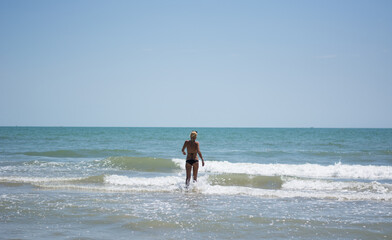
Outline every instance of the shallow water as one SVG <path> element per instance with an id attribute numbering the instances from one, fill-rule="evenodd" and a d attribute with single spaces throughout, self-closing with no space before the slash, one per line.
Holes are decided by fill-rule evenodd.
<path id="1" fill-rule="evenodd" d="M 198 129 L 202 153 L 206 161 L 206 166 L 200 169 L 198 182 L 185 189 L 184 160 L 180 150 L 191 129 L 181 128 L 0 128 L 0 236 L 4 239 L 128 239 L 132 237 L 139 239 L 249 239 L 261 238 L 289 239 L 392 239 L 392 205 L 392 129 L 234 129 L 214 128 Z"/>

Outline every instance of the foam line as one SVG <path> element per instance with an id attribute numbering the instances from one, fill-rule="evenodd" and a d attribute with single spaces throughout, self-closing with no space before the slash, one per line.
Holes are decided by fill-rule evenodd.
<path id="1" fill-rule="evenodd" d="M 354 165 L 347 165 L 339 163 L 332 165 L 327 165 L 327 166 L 316 164 L 268 164 L 246 163 L 233 163 L 225 161 L 205 161 L 205 167 L 199 167 L 199 172 L 220 173 L 234 173 L 254 175 L 273 176 L 290 176 L 306 178 L 327 178 L 350 179 L 381 180 L 392 180 L 392 166 Z M 184 159 L 173 159 L 171 160 L 183 169 L 185 168 Z"/>

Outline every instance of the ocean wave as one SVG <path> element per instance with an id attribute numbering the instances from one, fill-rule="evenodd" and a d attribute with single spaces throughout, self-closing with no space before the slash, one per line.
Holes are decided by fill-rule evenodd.
<path id="1" fill-rule="evenodd" d="M 221 173 L 232 173 L 253 175 L 272 176 L 288 176 L 308 178 L 322 178 L 345 179 L 383 180 L 381 179 L 392 180 L 392 166 L 355 165 L 348 165 L 340 163 L 336 163 L 333 165 L 327 165 L 327 166 L 316 164 L 269 164 L 245 163 L 233 163 L 225 161 L 205 161 L 205 167 L 198 168 L 200 172 Z M 180 159 L 171 160 L 184 169 L 183 164 L 184 160 Z"/>
<path id="2" fill-rule="evenodd" d="M 12 176 L 8 176 L 6 177 L 0 177 L 0 182 L 9 183 L 24 183 L 28 184 L 41 183 L 55 183 L 68 182 L 77 181 L 83 178 L 75 178 L 55 177 L 28 177 Z"/>
<path id="3" fill-rule="evenodd" d="M 207 184 L 212 186 L 216 185 L 227 186 L 239 186 L 256 188 L 271 189 L 278 189 L 282 186 L 283 182 L 280 177 L 262 176 L 252 176 L 244 174 L 221 174 L 219 175 L 213 175 L 201 177 L 202 181 L 206 180 Z M 114 175 L 109 175 L 104 178 L 105 183 L 116 185 L 130 186 L 147 187 L 151 187 L 168 188 L 172 187 L 177 188 L 183 184 L 185 180 L 184 177 L 177 176 L 157 177 L 150 178 L 144 177 L 133 177 Z"/>
<path id="4" fill-rule="evenodd" d="M 80 149 L 76 150 L 59 150 L 49 151 L 35 152 L 33 151 L 20 153 L 29 156 L 54 157 L 52 158 L 75 158 L 102 157 L 132 155 L 137 154 L 137 152 L 133 150 L 113 149 Z"/>
<path id="5" fill-rule="evenodd" d="M 137 187 L 153 187 L 162 189 L 167 189 L 180 184 L 184 182 L 184 178 L 182 178 L 178 176 L 156 177 L 149 178 L 145 177 L 132 177 L 116 175 L 109 175 L 104 178 L 105 183 L 116 185 L 130 186 Z"/>
<path id="6" fill-rule="evenodd" d="M 392 193 L 392 184 L 382 184 L 376 181 L 368 182 L 344 181 L 317 180 L 313 179 L 292 179 L 287 181 L 283 184 L 282 189 L 291 190 L 303 190 L 310 191 L 314 190 L 321 191 L 335 191 L 354 192 L 358 192 L 379 193 L 381 194 L 386 193 Z"/>
<path id="7" fill-rule="evenodd" d="M 36 187 L 48 189 L 65 189 L 81 191 L 108 192 L 160 192 L 175 193 L 188 192 L 200 194 L 215 195 L 239 195 L 266 198 L 311 198 L 349 201 L 374 200 L 392 201 L 392 184 L 381 183 L 376 181 L 368 182 L 346 181 L 340 181 L 313 179 L 301 179 L 290 177 L 252 176 L 244 174 L 223 174 L 213 175 L 205 174 L 200 176 L 197 183 L 192 183 L 187 189 L 185 186 L 185 177 L 182 173 L 175 176 L 153 177 L 136 177 L 112 174 L 114 175 L 101 175 L 76 178 L 22 177 L 0 177 L 0 184 L 10 187 L 17 187 L 21 184 L 29 183 Z"/>
<path id="8" fill-rule="evenodd" d="M 90 176 L 82 178 L 78 178 L 67 180 L 70 182 L 78 184 L 99 184 L 104 183 L 104 181 L 105 175 L 98 175 L 96 176 Z"/>
<path id="9" fill-rule="evenodd" d="M 16 176 L 0 177 L 0 182 L 5 183 L 22 183 L 26 184 L 45 183 L 55 184 L 58 183 L 66 183 L 64 182 L 78 184 L 94 183 L 98 184 L 104 182 L 104 175 L 98 175 L 98 176 L 76 177 L 77 178 L 56 177 L 24 177 Z"/>
<path id="10" fill-rule="evenodd" d="M 365 183 L 351 182 L 353 183 L 335 182 L 327 182 L 307 180 L 290 179 L 282 180 L 283 184 L 280 189 L 257 188 L 259 187 L 242 185 L 235 182 L 231 184 L 226 183 L 223 185 L 211 183 L 210 176 L 206 175 L 199 178 L 197 183 L 192 183 L 187 189 L 184 185 L 184 177 L 178 176 L 154 177 L 134 177 L 115 175 L 109 175 L 104 177 L 104 185 L 95 185 L 91 186 L 66 184 L 62 186 L 58 185 L 40 185 L 46 188 L 62 188 L 89 191 L 120 192 L 166 192 L 171 193 L 188 192 L 200 194 L 215 195 L 237 195 L 266 198 L 309 198 L 348 201 L 376 200 L 387 201 L 392 201 L 391 185 L 387 184 L 382 184 L 377 182 Z"/>
<path id="11" fill-rule="evenodd" d="M 148 172 L 173 172 L 180 169 L 177 163 L 173 162 L 172 160 L 159 158 L 143 157 L 109 157 L 102 161 L 103 165 L 106 166 L 123 169 L 124 170 L 130 170 Z"/>
<path id="12" fill-rule="evenodd" d="M 69 179 L 66 181 L 61 181 L 46 179 L 46 181 L 36 181 L 32 184 L 37 187 L 48 189 L 68 189 L 84 191 L 105 192 L 176 192 L 184 188 L 184 179 L 176 176 L 160 177 L 153 177 L 149 178 L 145 177 L 132 177 L 117 175 L 106 175 L 104 176 L 95 176 L 77 179 Z"/>
<path id="13" fill-rule="evenodd" d="M 237 150 L 225 151 L 227 150 L 221 152 L 225 152 L 228 155 L 242 155 L 246 154 L 255 156 L 266 157 L 270 157 L 285 156 L 290 154 L 292 153 L 288 151 L 278 150 L 273 150 L 255 151 Z"/>
<path id="14" fill-rule="evenodd" d="M 344 191 L 320 191 L 298 190 L 284 190 L 262 189 L 258 189 L 242 187 L 232 186 L 211 186 L 201 191 L 205 194 L 232 195 L 240 195 L 256 197 L 269 198 L 305 198 L 324 199 L 328 200 L 351 201 L 362 201 L 366 200 L 385 201 L 392 201 L 392 194 L 390 193 L 385 194 L 364 192 Z"/>
<path id="15" fill-rule="evenodd" d="M 34 161 L 30 161 L 21 163 L 21 165 L 26 166 L 31 166 L 46 167 L 50 166 L 55 167 L 64 167 L 70 164 L 69 162 L 59 162 L 49 161 L 33 160 Z"/>
<path id="16" fill-rule="evenodd" d="M 232 186 L 240 186 L 256 188 L 269 189 L 280 189 L 283 183 L 283 182 L 280 176 L 270 176 L 250 175 L 246 174 L 228 173 L 223 174 L 213 175 L 208 177 L 208 181 L 211 185 Z"/>

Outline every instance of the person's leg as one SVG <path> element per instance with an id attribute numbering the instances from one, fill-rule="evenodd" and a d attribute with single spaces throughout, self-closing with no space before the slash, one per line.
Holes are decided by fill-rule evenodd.
<path id="1" fill-rule="evenodd" d="M 187 162 L 185 167 L 186 169 L 186 183 L 185 181 L 186 186 L 189 186 L 189 184 L 191 176 L 192 165 L 188 163 Z"/>
<path id="2" fill-rule="evenodd" d="M 197 162 L 193 164 L 193 181 L 196 182 L 197 182 L 197 177 L 198 173 L 199 163 Z"/>

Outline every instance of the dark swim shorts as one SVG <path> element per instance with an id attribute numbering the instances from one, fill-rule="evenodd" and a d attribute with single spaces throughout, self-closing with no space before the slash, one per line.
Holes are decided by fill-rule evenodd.
<path id="1" fill-rule="evenodd" d="M 190 165 L 194 165 L 193 164 L 198 162 L 198 160 L 190 159 L 185 161 L 187 162 L 185 163 L 189 163 Z"/>

